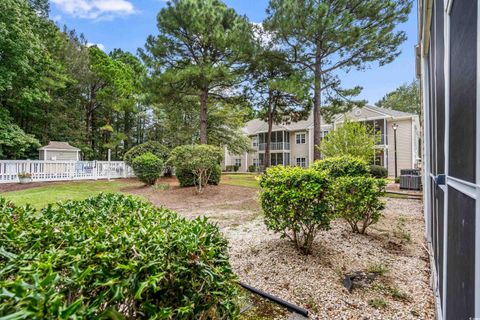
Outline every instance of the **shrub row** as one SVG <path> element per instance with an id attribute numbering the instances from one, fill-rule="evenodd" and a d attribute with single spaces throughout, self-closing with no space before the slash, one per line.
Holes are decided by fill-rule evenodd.
<path id="1" fill-rule="evenodd" d="M 367 227 L 379 220 L 384 205 L 380 198 L 384 194 L 385 181 L 370 176 L 368 166 L 364 161 L 347 156 L 347 157 L 330 158 L 316 162 L 311 168 L 288 167 L 278 166 L 267 169 L 266 173 L 260 178 L 261 196 L 261 203 L 265 216 L 265 222 L 268 229 L 272 230 L 293 241 L 296 247 L 304 253 L 310 253 L 313 241 L 319 230 L 329 230 L 331 221 L 339 217 L 345 219 L 351 227 L 353 232 L 365 233 Z"/>
<path id="2" fill-rule="evenodd" d="M 11 319 L 104 319 L 229 319 L 238 317 L 239 311 L 236 301 L 238 293 L 235 276 L 228 261 L 227 242 L 216 226 L 209 223 L 204 219 L 186 220 L 166 209 L 156 208 L 133 197 L 120 195 L 101 195 L 82 201 L 71 201 L 37 211 L 29 207 L 18 208 L 0 198 L 0 286 L 2 290 L 0 297 L 0 318 Z"/>

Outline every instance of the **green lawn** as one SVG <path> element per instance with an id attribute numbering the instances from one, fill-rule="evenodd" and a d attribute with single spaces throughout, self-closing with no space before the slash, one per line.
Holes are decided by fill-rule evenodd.
<path id="1" fill-rule="evenodd" d="M 259 183 L 258 179 L 259 175 L 253 174 L 222 174 L 221 183 L 222 184 L 232 185 L 239 186 L 255 188 L 259 188 Z"/>
<path id="2" fill-rule="evenodd" d="M 107 181 L 103 180 L 101 181 L 80 181 L 65 183 L 53 183 L 40 187 L 16 191 L 2 193 L 0 196 L 5 198 L 11 201 L 17 205 L 23 205 L 29 203 L 36 208 L 41 208 L 50 203 L 55 203 L 59 201 L 72 200 L 79 200 L 104 192 L 118 193 L 123 188 L 132 184 L 132 182 Z"/>

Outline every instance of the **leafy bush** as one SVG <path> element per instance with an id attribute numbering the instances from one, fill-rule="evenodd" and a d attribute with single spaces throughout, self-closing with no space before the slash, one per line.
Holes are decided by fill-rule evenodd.
<path id="1" fill-rule="evenodd" d="M 225 170 L 227 172 L 238 172 L 238 171 L 240 167 L 237 165 L 226 165 Z"/>
<path id="2" fill-rule="evenodd" d="M 264 175 L 260 178 L 261 196 L 261 203 L 265 218 L 265 223 L 268 229 L 272 230 L 278 233 L 294 242 L 296 248 L 307 254 L 311 253 L 313 241 L 318 231 L 329 229 L 331 217 L 327 198 L 329 182 L 328 173 L 312 169 L 303 169 L 299 167 L 290 167 L 276 166 L 268 169 Z"/>
<path id="3" fill-rule="evenodd" d="M 384 179 L 378 179 L 371 177 L 361 177 L 363 176 L 352 177 L 346 176 L 337 178 L 332 185 L 332 190 L 330 198 L 333 210 L 336 215 L 345 219 L 351 227 L 353 232 L 364 234 L 367 227 L 372 224 L 377 223 L 381 215 L 381 210 L 384 209 L 384 204 L 379 198 L 384 195 L 385 185 Z"/>
<path id="4" fill-rule="evenodd" d="M 250 172 L 257 172 L 259 170 L 258 166 L 254 165 L 249 165 L 248 170 Z"/>
<path id="5" fill-rule="evenodd" d="M 39 212 L 30 207 L 18 208 L 0 198 L 0 286 L 2 290 L 0 301 L 0 318 L 17 319 L 223 319 L 236 319 L 239 313 L 236 301 L 238 294 L 236 279 L 228 260 L 227 243 L 217 226 L 208 223 L 206 219 L 187 220 L 164 208 L 156 208 L 131 196 L 109 194 L 96 196 L 82 201 L 72 201 L 44 208 Z"/>
<path id="6" fill-rule="evenodd" d="M 132 165 L 134 172 L 138 179 L 148 185 L 154 185 L 157 179 L 161 176 L 163 168 L 163 161 L 153 154 L 149 152 L 136 157 L 133 161 Z"/>
<path id="7" fill-rule="evenodd" d="M 177 177 L 182 187 L 195 185 L 199 194 L 207 184 L 218 184 L 220 180 L 221 170 L 220 164 L 223 159 L 223 152 L 221 148 L 209 145 L 186 145 L 182 146 L 176 147 L 171 153 L 168 163 L 175 167 Z"/>
<path id="8" fill-rule="evenodd" d="M 371 165 L 370 168 L 370 173 L 373 177 L 378 178 L 387 178 L 388 176 L 388 172 L 386 168 L 382 166 L 376 165 Z"/>
<path id="9" fill-rule="evenodd" d="M 358 158 L 346 155 L 346 156 L 328 158 L 321 160 L 315 161 L 311 168 L 313 168 L 320 171 L 329 170 L 331 178 L 335 178 L 343 176 L 364 176 L 369 174 L 369 168 L 366 162 Z"/>
<path id="10" fill-rule="evenodd" d="M 181 168 L 180 169 L 176 169 L 175 174 L 177 178 L 179 181 L 181 187 L 187 187 L 194 186 L 195 184 L 195 176 L 190 170 Z M 220 183 L 221 175 L 221 167 L 222 166 L 218 165 L 212 168 L 212 171 L 210 177 L 208 181 L 208 184 L 213 185 L 217 185 Z"/>
<path id="11" fill-rule="evenodd" d="M 38 153 L 37 149 L 40 145 L 39 141 L 32 135 L 26 133 L 17 125 L 13 121 L 6 110 L 0 108 L 0 159 L 6 159 L 10 160 L 15 159 L 38 157 Z"/>
<path id="12" fill-rule="evenodd" d="M 168 148 L 160 143 L 156 141 L 147 141 L 147 142 L 137 145 L 133 147 L 126 152 L 124 156 L 124 160 L 130 167 L 133 163 L 133 159 L 139 156 L 149 152 L 155 155 L 165 163 L 167 160 L 170 152 Z"/>
<path id="13" fill-rule="evenodd" d="M 368 163 L 372 158 L 372 154 L 376 143 L 380 142 L 381 136 L 374 131 L 373 128 L 370 128 L 361 122 L 354 122 L 347 119 L 344 123 L 331 132 L 326 135 L 320 146 L 320 151 L 323 156 L 328 157 L 338 157 L 346 155 L 362 159 Z"/>

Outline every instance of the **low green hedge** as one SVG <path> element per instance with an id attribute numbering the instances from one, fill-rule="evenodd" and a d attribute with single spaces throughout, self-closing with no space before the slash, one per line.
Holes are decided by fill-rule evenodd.
<path id="1" fill-rule="evenodd" d="M 388 171 L 385 167 L 377 165 L 371 165 L 370 168 L 370 172 L 373 177 L 378 178 L 387 178 L 388 176 Z"/>
<path id="2" fill-rule="evenodd" d="M 311 168 L 321 171 L 327 170 L 331 173 L 329 175 L 333 178 L 344 176 L 368 176 L 370 172 L 369 168 L 366 162 L 359 158 L 354 157 L 347 155 L 346 156 L 326 158 L 322 160 L 315 161 Z"/>
<path id="3" fill-rule="evenodd" d="M 19 208 L 0 198 L 0 318 L 11 319 L 230 319 L 238 318 L 239 310 L 237 305 L 238 287 L 235 283 L 236 277 L 231 268 L 227 251 L 227 242 L 217 227 L 203 219 L 187 220 L 166 209 L 154 207 L 131 196 L 109 194 L 96 196 L 83 201 L 71 201 L 37 211 L 29 207 Z"/>

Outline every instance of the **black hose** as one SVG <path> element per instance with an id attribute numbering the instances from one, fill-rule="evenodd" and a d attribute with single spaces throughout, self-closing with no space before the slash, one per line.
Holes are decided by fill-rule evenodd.
<path id="1" fill-rule="evenodd" d="M 290 311 L 294 312 L 303 316 L 308 317 L 308 311 L 295 305 L 291 303 L 274 296 L 270 294 L 255 288 L 249 285 L 242 282 L 238 283 L 244 288 L 252 292 L 276 303 L 284 307 Z"/>

